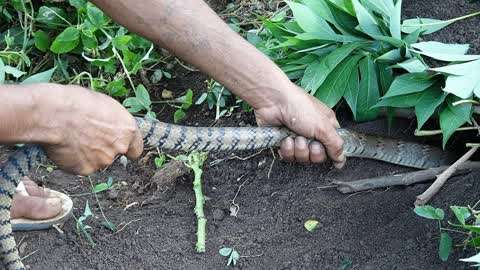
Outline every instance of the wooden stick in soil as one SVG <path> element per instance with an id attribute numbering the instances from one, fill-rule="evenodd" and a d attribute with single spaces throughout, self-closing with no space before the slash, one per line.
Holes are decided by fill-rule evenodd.
<path id="1" fill-rule="evenodd" d="M 442 173 L 438 176 L 434 183 L 423 193 L 417 196 L 415 203 L 416 207 L 417 206 L 425 205 L 441 188 L 445 183 L 459 168 L 463 164 L 468 161 L 473 154 L 478 150 L 478 146 L 473 147 L 465 154 L 458 160 Z"/>
<path id="2" fill-rule="evenodd" d="M 363 179 L 349 182 L 341 181 L 334 181 L 333 184 L 335 184 L 338 191 L 342 193 L 354 193 L 373 189 L 382 188 L 393 186 L 405 186 L 428 181 L 436 178 L 441 173 L 446 170 L 450 166 L 443 166 L 441 167 L 433 168 L 401 174 Z M 457 171 L 452 175 L 459 175 L 468 173 L 473 169 L 480 169 L 480 162 L 472 162 L 468 161 L 459 166 Z"/>

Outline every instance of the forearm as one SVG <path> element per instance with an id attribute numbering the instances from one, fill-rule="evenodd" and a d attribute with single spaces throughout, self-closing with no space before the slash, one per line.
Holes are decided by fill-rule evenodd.
<path id="1" fill-rule="evenodd" d="M 268 106 L 280 102 L 271 98 L 285 98 L 286 94 L 281 86 L 288 82 L 288 77 L 271 61 L 254 47 L 233 31 L 201 0 L 107 0 L 93 0 L 100 7 L 115 20 L 125 26 L 131 31 L 138 33 L 155 42 L 214 78 L 240 97 L 248 102 L 255 108 Z"/>
<path id="2" fill-rule="evenodd" d="M 52 135 L 52 125 L 49 124 L 49 119 L 45 119 L 45 112 L 47 104 L 44 102 L 45 98 L 40 97 L 43 88 L 47 87 L 47 84 L 41 84 L 37 85 L 26 86 L 14 85 L 0 85 L 0 143 L 54 143 L 55 139 Z"/>

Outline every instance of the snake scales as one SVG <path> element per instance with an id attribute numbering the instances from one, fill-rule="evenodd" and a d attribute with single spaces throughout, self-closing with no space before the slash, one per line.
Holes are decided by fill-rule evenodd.
<path id="1" fill-rule="evenodd" d="M 136 118 L 137 124 L 143 135 L 146 146 L 159 147 L 164 150 L 183 151 L 199 150 L 204 151 L 228 151 L 251 150 L 278 146 L 281 140 L 286 137 L 294 134 L 285 129 L 269 127 L 216 128 L 206 127 L 191 127 L 174 125 L 140 118 Z M 434 167 L 449 164 L 451 160 L 448 154 L 437 148 L 425 145 L 360 134 L 346 129 L 339 129 L 338 132 L 344 141 L 344 153 L 350 157 L 360 157 L 381 160 L 387 162 L 420 169 Z M 10 209 L 13 196 L 20 179 L 28 174 L 30 170 L 38 165 L 47 161 L 46 155 L 39 146 L 32 145 L 23 147 L 11 155 L 7 161 L 0 166 L 0 252 L 4 267 L 9 270 L 18 269 L 25 269 L 18 253 L 10 222 Z"/>

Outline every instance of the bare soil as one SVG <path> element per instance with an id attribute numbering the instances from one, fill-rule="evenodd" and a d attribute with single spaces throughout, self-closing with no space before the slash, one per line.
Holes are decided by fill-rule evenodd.
<path id="1" fill-rule="evenodd" d="M 65 174 L 58 170 L 49 173 L 42 171 L 35 179 L 48 187 L 73 195 L 75 216 L 79 217 L 88 201 L 96 217 L 85 222 L 92 227 L 91 233 L 96 245 L 92 247 L 76 232 L 74 219 L 70 219 L 61 229 L 62 233 L 54 229 L 46 231 L 15 234 L 26 263 L 34 269 L 225 269 L 226 259 L 218 254 L 219 247 L 232 246 L 243 256 L 235 268 L 245 269 L 468 269 L 457 259 L 470 255 L 457 248 L 448 262 L 444 263 L 437 258 L 438 235 L 435 223 L 417 217 L 412 210 L 415 197 L 427 188 L 427 184 L 378 190 L 352 195 L 342 195 L 334 189 L 322 189 L 334 180 L 352 180 L 368 177 L 392 174 L 410 170 L 405 168 L 371 160 L 350 159 L 345 169 L 339 171 L 332 168 L 330 164 L 307 166 L 282 162 L 274 159 L 271 151 L 267 150 L 247 160 L 228 160 L 206 166 L 204 177 L 204 191 L 208 198 L 205 208 L 208 221 L 207 252 L 199 255 L 194 251 L 196 220 L 193 212 L 194 200 L 191 175 L 185 176 L 171 189 L 158 191 L 148 182 L 154 171 L 153 161 L 129 163 L 125 169 L 118 161 L 106 171 L 92 176 L 93 183 L 104 182 L 110 175 L 116 183 L 124 183 L 117 192 L 99 193 L 99 202 L 106 216 L 121 229 L 114 234 L 102 226 L 102 215 L 93 196 L 74 196 L 90 190 L 89 179 Z M 404 0 L 404 17 L 449 18 L 466 14 L 479 9 L 480 3 L 469 3 L 463 0 L 425 1 Z M 445 208 L 449 205 L 462 205 L 475 203 L 480 187 L 479 172 L 451 179 L 431 203 L 436 206 Z M 458 23 L 431 37 L 440 41 L 472 44 L 473 52 L 479 52 L 480 17 Z M 159 96 L 164 87 L 179 95 L 189 88 L 200 90 L 205 88 L 205 76 L 197 72 L 176 70 L 176 78 L 157 88 L 153 95 Z M 360 124 L 352 124 L 347 113 L 337 112 L 343 126 L 370 133 L 387 134 L 387 123 L 383 120 Z M 215 116 L 205 108 L 194 108 L 189 112 L 185 125 L 209 125 Z M 408 139 L 416 123 L 408 121 L 397 121 L 389 136 Z M 254 125 L 253 115 L 246 113 L 236 113 L 218 122 L 218 126 L 235 126 L 239 121 Z M 302 225 L 309 217 L 320 221 L 319 229 L 312 233 L 307 232 Z M 172 110 L 167 107 L 158 107 L 159 118 L 165 121 L 173 121 Z M 235 202 L 240 207 L 237 217 L 230 216 L 232 201 L 239 189 Z M 160 198 L 145 205 L 141 205 L 154 194 Z M 221 10 L 226 1 L 216 1 L 216 11 Z M 225 157 L 212 154 L 208 163 Z M 340 268 L 350 262 L 352 267 Z M 2 156 L 6 155 L 6 149 L 1 149 Z"/>

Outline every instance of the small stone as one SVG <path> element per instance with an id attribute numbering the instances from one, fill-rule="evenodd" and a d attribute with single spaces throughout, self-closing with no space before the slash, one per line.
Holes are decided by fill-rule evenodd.
<path id="1" fill-rule="evenodd" d="M 125 169 L 127 168 L 128 160 L 128 158 L 126 156 L 122 155 L 119 160 L 120 164 L 122 164 Z"/>
<path id="2" fill-rule="evenodd" d="M 164 99 L 173 99 L 173 92 L 166 89 L 164 89 L 161 94 L 161 97 Z"/>
<path id="3" fill-rule="evenodd" d="M 214 220 L 218 221 L 222 221 L 224 219 L 225 215 L 224 211 L 220 209 L 215 209 L 213 212 L 213 216 Z"/>

